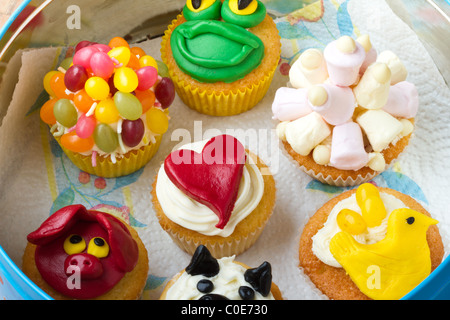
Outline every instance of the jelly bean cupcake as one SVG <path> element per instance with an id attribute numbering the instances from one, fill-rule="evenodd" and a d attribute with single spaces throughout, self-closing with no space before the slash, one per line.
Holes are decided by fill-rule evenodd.
<path id="1" fill-rule="evenodd" d="M 347 191 L 327 202 L 313 215 L 305 226 L 301 236 L 299 250 L 299 266 L 317 287 L 330 299 L 356 300 L 362 299 L 393 300 L 400 299 L 422 282 L 442 261 L 444 253 L 442 240 L 437 225 L 438 221 L 432 218 L 425 208 L 411 197 L 391 189 L 377 187 L 370 183 L 364 183 L 355 189 Z"/>
<path id="2" fill-rule="evenodd" d="M 22 270 L 32 281 L 53 298 L 59 300 L 79 299 L 112 300 L 130 300 L 139 299 L 143 291 L 148 276 L 148 257 L 146 249 L 137 232 L 123 221 L 109 214 L 92 210 L 87 210 L 83 205 L 72 205 L 60 209 L 43 222 L 41 226 L 27 236 L 28 244 L 24 253 Z"/>
<path id="3" fill-rule="evenodd" d="M 166 286 L 159 300 L 283 300 L 282 295 L 277 285 L 272 282 L 272 273 L 270 263 L 264 262 L 259 266 L 255 268 L 251 268 L 241 263 L 234 260 L 235 256 L 217 259 L 211 255 L 208 249 L 204 246 L 200 245 L 194 253 L 190 263 L 186 268 L 171 279 Z"/>
<path id="4" fill-rule="evenodd" d="M 277 125 L 277 133 L 287 154 L 308 174 L 321 182 L 338 186 L 354 186 L 368 181 L 386 169 L 406 148 L 414 129 L 414 119 L 418 111 L 419 101 L 417 89 L 413 83 L 406 81 L 407 74 L 405 66 L 396 55 L 390 51 L 383 51 L 378 56 L 367 35 L 355 40 L 348 36 L 344 36 L 326 45 L 323 52 L 317 49 L 309 49 L 303 52 L 290 69 L 290 86 L 278 89 L 272 106 L 273 118 L 279 121 Z"/>
<path id="5" fill-rule="evenodd" d="M 274 21 L 267 15 L 265 5 L 257 0 L 216 0 L 187 0 L 182 13 L 169 26 L 162 40 L 161 56 L 163 61 L 168 67 L 170 76 L 174 82 L 177 93 L 187 106 L 204 114 L 218 116 L 227 116 L 239 114 L 253 108 L 263 97 L 269 88 L 280 58 L 281 48 L 280 37 Z"/>
<path id="6" fill-rule="evenodd" d="M 131 46 L 122 38 L 114 37 L 108 45 L 84 41 L 80 42 L 75 48 L 73 57 L 67 58 L 57 70 L 51 71 L 44 77 L 44 86 L 50 98 L 41 108 L 40 115 L 42 120 L 51 127 L 50 131 L 71 161 L 82 170 L 91 174 L 108 178 L 126 175 L 134 172 L 143 167 L 154 155 L 158 149 L 163 135 L 167 131 L 169 119 L 168 110 L 175 96 L 173 82 L 168 78 L 161 78 L 158 74 L 158 63 L 140 48 Z"/>
<path id="7" fill-rule="evenodd" d="M 152 200 L 160 225 L 171 237 L 178 246 L 192 255 L 200 244 L 206 246 L 215 257 L 238 255 L 253 245 L 262 232 L 272 213 L 276 197 L 275 181 L 268 168 L 259 157 L 247 150 L 235 137 L 228 135 L 220 135 L 210 139 L 187 144 L 168 155 L 158 172 L 153 185 Z"/>

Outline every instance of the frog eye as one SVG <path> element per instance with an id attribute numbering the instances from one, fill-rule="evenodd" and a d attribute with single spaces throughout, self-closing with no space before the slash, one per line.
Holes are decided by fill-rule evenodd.
<path id="1" fill-rule="evenodd" d="M 258 25 L 265 19 L 266 15 L 266 9 L 264 5 L 258 0 L 225 0 L 222 5 L 221 14 L 222 18 L 227 22 L 246 28 L 250 28 Z"/>
<path id="2" fill-rule="evenodd" d="M 81 236 L 76 234 L 72 234 L 65 239 L 63 246 L 65 252 L 69 255 L 80 253 L 85 250 L 86 246 L 86 242 L 85 241 Z"/>
<path id="3" fill-rule="evenodd" d="M 95 256 L 98 258 L 103 258 L 109 255 L 109 246 L 105 240 L 100 237 L 96 237 L 91 239 L 88 246 L 87 253 Z"/>
<path id="4" fill-rule="evenodd" d="M 183 9 L 183 14 L 186 20 L 216 20 L 220 19 L 220 15 L 222 3 L 220 0 L 187 0 L 185 5 Z"/>

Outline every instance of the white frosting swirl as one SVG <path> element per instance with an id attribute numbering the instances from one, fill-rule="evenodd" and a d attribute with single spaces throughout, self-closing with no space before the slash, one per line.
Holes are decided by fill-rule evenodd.
<path id="1" fill-rule="evenodd" d="M 229 220 L 225 227 L 221 229 L 215 227 L 219 221 L 218 216 L 208 207 L 192 199 L 172 183 L 166 174 L 164 168 L 163 164 L 159 170 L 156 187 L 156 194 L 162 209 L 167 217 L 174 222 L 188 229 L 210 236 L 219 235 L 217 236 L 227 237 L 233 233 L 236 225 L 248 216 L 258 205 L 264 193 L 264 181 L 262 175 L 257 166 L 247 154 L 247 160 L 244 166 L 243 172 L 239 188 L 237 199 Z M 200 153 L 209 139 L 193 143 L 184 145 L 179 149 L 188 149 Z"/>
<path id="2" fill-rule="evenodd" d="M 208 278 L 202 275 L 191 276 L 187 272 L 183 272 L 173 285 L 168 289 L 165 300 L 197 300 L 205 294 L 197 290 L 197 283 L 203 279 L 208 279 L 214 284 L 214 288 L 211 294 L 218 294 L 226 297 L 231 300 L 242 300 L 238 292 L 240 286 L 244 286 L 253 287 L 244 279 L 244 275 L 246 268 L 241 265 L 234 262 L 234 256 L 230 257 L 225 257 L 217 260 L 219 264 L 220 270 L 216 276 Z M 271 292 L 265 297 L 255 290 L 255 300 L 275 300 Z"/>
<path id="3" fill-rule="evenodd" d="M 322 229 L 319 230 L 312 238 L 313 241 L 312 248 L 313 253 L 325 264 L 335 267 L 342 267 L 334 257 L 330 251 L 329 246 L 331 240 L 335 234 L 341 231 L 341 230 L 337 224 L 336 218 L 339 212 L 343 209 L 350 209 L 360 214 L 362 213 L 356 201 L 356 195 L 352 194 L 351 196 L 339 202 L 331 211 Z M 388 216 L 396 209 L 408 207 L 403 202 L 391 194 L 380 192 L 380 196 L 385 206 L 387 214 L 386 217 L 379 226 L 371 228 L 367 228 L 366 232 L 353 236 L 355 240 L 363 244 L 371 244 L 381 240 L 386 236 Z"/>

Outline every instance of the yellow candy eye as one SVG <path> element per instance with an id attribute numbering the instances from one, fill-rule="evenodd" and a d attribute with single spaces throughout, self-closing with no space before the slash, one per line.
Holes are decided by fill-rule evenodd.
<path id="1" fill-rule="evenodd" d="M 199 12 L 204 10 L 210 7 L 215 1 L 216 0 L 187 0 L 186 4 L 189 10 L 190 10 L 194 12 Z"/>
<path id="2" fill-rule="evenodd" d="M 80 235 L 72 234 L 65 239 L 63 246 L 65 252 L 69 255 L 80 253 L 85 250 L 86 246 L 86 242 L 85 241 Z"/>
<path id="3" fill-rule="evenodd" d="M 96 237 L 91 239 L 88 246 L 87 253 L 95 256 L 98 258 L 103 258 L 109 255 L 109 246 L 105 240 L 100 237 Z"/>
<path id="4" fill-rule="evenodd" d="M 368 227 L 374 227 L 380 225 L 382 221 L 387 215 L 386 210 L 379 193 L 378 189 L 373 185 L 369 183 L 365 183 L 358 187 L 356 194 L 356 199 L 359 207 L 361 208 L 362 216 Z"/>
<path id="5" fill-rule="evenodd" d="M 365 222 L 361 215 L 354 211 L 349 209 L 343 209 L 338 213 L 337 218 L 337 224 L 341 230 L 353 235 L 357 235 L 363 233 L 367 227 Z"/>
<path id="6" fill-rule="evenodd" d="M 240 15 L 248 15 L 252 14 L 257 10 L 258 6 L 258 4 L 256 0 L 230 0 L 229 3 L 230 10 L 234 13 Z"/>

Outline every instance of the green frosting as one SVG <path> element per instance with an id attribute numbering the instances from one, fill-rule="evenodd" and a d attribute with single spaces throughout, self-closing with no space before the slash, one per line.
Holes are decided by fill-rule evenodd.
<path id="1" fill-rule="evenodd" d="M 229 4 L 229 0 L 225 0 L 222 5 L 221 14 L 222 17 L 226 22 L 238 25 L 244 28 L 250 28 L 258 25 L 265 19 L 266 15 L 266 8 L 264 4 L 257 0 L 258 4 L 256 11 L 249 15 L 240 15 L 236 14 L 230 9 Z"/>
<path id="2" fill-rule="evenodd" d="M 190 11 L 186 4 L 183 9 L 183 14 L 187 21 L 188 20 L 219 20 L 221 16 L 221 9 L 222 3 L 220 0 L 216 0 L 211 6 L 199 12 Z"/>
<path id="3" fill-rule="evenodd" d="M 213 20 L 197 20 L 184 22 L 174 30 L 171 37 L 171 46 L 174 59 L 181 70 L 200 82 L 207 82 L 209 83 L 221 81 L 228 83 L 238 80 L 244 77 L 259 65 L 264 56 L 264 45 L 258 37 L 241 27 L 236 25 L 225 22 Z"/>

